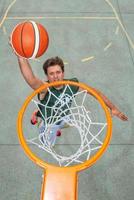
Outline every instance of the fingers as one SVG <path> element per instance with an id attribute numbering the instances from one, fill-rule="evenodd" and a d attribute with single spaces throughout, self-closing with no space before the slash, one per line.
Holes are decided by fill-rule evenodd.
<path id="1" fill-rule="evenodd" d="M 118 115 L 118 116 L 121 120 L 126 121 L 128 120 L 128 118 L 124 113 L 120 112 Z"/>
<path id="2" fill-rule="evenodd" d="M 11 40 L 11 36 L 9 36 L 8 44 L 12 47 Z"/>
<path id="3" fill-rule="evenodd" d="M 16 53 L 12 45 L 11 38 L 11 36 L 9 36 L 8 45 L 9 43 L 9 45 L 12 49 L 14 53 Z"/>
<path id="4" fill-rule="evenodd" d="M 127 121 L 128 119 L 128 117 L 123 113 L 116 109 L 117 110 L 112 110 L 111 114 L 113 115 L 111 116 L 116 116 L 120 119 L 124 121 Z"/>
<path id="5" fill-rule="evenodd" d="M 9 36 L 9 40 L 8 43 L 11 48 L 12 48 L 12 52 L 17 56 L 19 56 L 15 50 L 12 44 L 11 40 L 11 36 Z"/>

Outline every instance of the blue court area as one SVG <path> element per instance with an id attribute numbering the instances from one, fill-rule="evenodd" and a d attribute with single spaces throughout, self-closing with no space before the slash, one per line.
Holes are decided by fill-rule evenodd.
<path id="1" fill-rule="evenodd" d="M 0 200 L 35 200 L 40 199 L 41 185 L 43 170 L 28 159 L 19 143 L 16 128 L 16 122 L 18 113 L 25 99 L 33 90 L 27 85 L 22 76 L 19 69 L 17 59 L 8 43 L 8 39 L 15 25 L 25 20 L 33 20 L 44 25 L 48 32 L 50 40 L 48 49 L 44 55 L 38 59 L 30 61 L 33 71 L 41 80 L 46 80 L 42 68 L 44 61 L 48 58 L 54 56 L 58 56 L 63 59 L 65 66 L 65 78 L 77 77 L 81 83 L 83 82 L 90 86 L 98 89 L 110 99 L 112 103 L 128 116 L 128 121 L 123 123 L 118 117 L 113 117 L 113 132 L 111 141 L 109 146 L 103 157 L 90 168 L 79 173 L 78 192 L 78 200 L 133 200 L 134 196 L 134 133 L 134 109 L 133 102 L 134 96 L 133 92 L 134 84 L 134 4 L 133 0 L 71 0 L 66 1 L 58 0 L 38 0 L 22 0 L 0 0 L 0 7 L 0 82 L 1 99 L 0 104 L 0 196 Z M 59 137 L 56 145 L 59 151 L 63 151 L 68 149 L 68 142 L 64 136 Z M 65 132 L 70 134 L 71 139 L 75 138 L 76 146 L 79 142 L 79 138 L 66 128 Z M 30 116 L 30 112 L 27 121 L 27 127 L 34 132 L 34 127 L 31 127 L 29 120 Z"/>

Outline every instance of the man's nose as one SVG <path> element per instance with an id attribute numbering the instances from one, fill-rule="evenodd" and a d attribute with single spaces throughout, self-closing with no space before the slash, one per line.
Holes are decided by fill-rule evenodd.
<path id="1" fill-rule="evenodd" d="M 58 77 L 56 73 L 54 75 L 55 80 L 56 78 L 57 80 L 57 76 Z"/>

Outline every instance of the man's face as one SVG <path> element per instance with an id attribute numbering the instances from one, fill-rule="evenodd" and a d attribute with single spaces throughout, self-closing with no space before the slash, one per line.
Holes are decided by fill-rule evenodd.
<path id="1" fill-rule="evenodd" d="M 47 77 L 49 82 L 60 81 L 62 81 L 64 78 L 64 73 L 59 65 L 56 65 L 48 67 L 47 72 Z"/>

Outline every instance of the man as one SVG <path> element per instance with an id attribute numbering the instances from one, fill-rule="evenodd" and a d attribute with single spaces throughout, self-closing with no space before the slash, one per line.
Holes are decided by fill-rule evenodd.
<path id="1" fill-rule="evenodd" d="M 46 60 L 43 66 L 44 73 L 45 73 L 47 78 L 47 82 L 49 82 L 62 81 L 64 78 L 64 64 L 61 58 L 57 57 L 53 57 Z M 33 72 L 31 67 L 27 59 L 17 56 L 21 72 L 25 80 L 31 88 L 35 90 L 45 83 L 37 77 L 35 75 Z M 102 98 L 107 106 L 111 111 L 111 113 L 114 117 L 115 116 L 124 121 L 128 120 L 127 116 L 120 111 L 108 98 L 99 91 L 95 89 L 94 89 Z M 47 92 L 43 91 L 40 95 L 39 93 L 39 100 L 44 103 L 46 102 L 45 98 L 47 98 Z M 37 120 L 37 117 L 41 117 L 38 111 L 35 111 L 32 116 L 31 122 L 34 124 Z M 63 126 L 60 126 L 62 123 L 55 127 L 54 126 L 53 132 L 55 132 L 55 136 L 59 134 L 60 136 L 60 128 Z M 58 87 L 56 87 L 55 90 L 56 95 L 58 95 L 58 93 L 61 93 L 62 86 Z M 51 141 L 54 145 L 56 138 L 56 137 L 55 137 Z M 78 88 L 74 88 L 74 95 L 78 90 Z M 76 79 L 70 79 L 68 80 L 79 81 Z M 42 130 L 42 127 L 46 127 L 44 123 L 40 130 Z M 55 102 L 52 102 L 53 106 Z"/>

